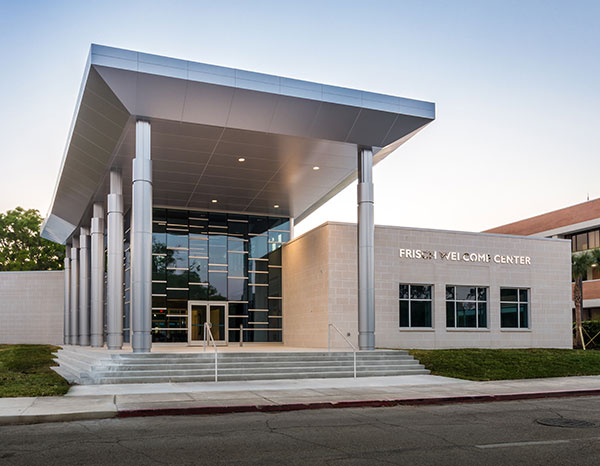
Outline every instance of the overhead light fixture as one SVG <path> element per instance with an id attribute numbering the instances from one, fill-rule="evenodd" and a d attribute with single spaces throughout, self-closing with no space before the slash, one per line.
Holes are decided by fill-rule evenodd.
<path id="1" fill-rule="evenodd" d="M 279 205 L 277 204 L 276 203 L 273 207 L 277 209 L 278 207 L 279 209 Z"/>
<path id="2" fill-rule="evenodd" d="M 213 203 L 217 203 L 218 202 L 217 199 L 212 199 L 211 203 L 212 202 Z"/>
<path id="3" fill-rule="evenodd" d="M 239 157 L 238 160 L 238 162 L 245 162 L 246 159 L 243 157 Z"/>
<path id="4" fill-rule="evenodd" d="M 320 167 L 318 166 L 313 166 L 312 169 L 316 171 L 320 169 Z"/>

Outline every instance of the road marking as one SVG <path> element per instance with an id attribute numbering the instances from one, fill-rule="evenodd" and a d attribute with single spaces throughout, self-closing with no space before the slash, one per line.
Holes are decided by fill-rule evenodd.
<path id="1" fill-rule="evenodd" d="M 547 441 L 533 441 L 519 442 L 503 443 L 491 444 L 479 445 L 475 445 L 476 448 L 483 449 L 497 448 L 516 447 L 524 446 L 543 445 L 562 444 L 571 442 L 571 440 L 551 440 Z"/>

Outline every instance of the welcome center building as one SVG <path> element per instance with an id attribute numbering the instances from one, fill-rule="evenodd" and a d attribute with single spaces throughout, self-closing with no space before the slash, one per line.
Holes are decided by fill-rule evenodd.
<path id="1" fill-rule="evenodd" d="M 299 347 L 326 347 L 330 322 L 362 349 L 423 347 L 571 347 L 570 243 L 565 240 L 373 225 L 374 192 L 372 168 L 436 118 L 432 103 L 92 45 L 50 211 L 42 227 L 42 237 L 67 245 L 64 278 L 64 339 L 66 344 L 117 349 L 130 344 L 133 352 L 150 352 L 153 343 L 203 344 L 205 322 L 218 344 L 258 343 Z M 328 222 L 294 239 L 293 226 L 358 178 L 358 224 Z"/>

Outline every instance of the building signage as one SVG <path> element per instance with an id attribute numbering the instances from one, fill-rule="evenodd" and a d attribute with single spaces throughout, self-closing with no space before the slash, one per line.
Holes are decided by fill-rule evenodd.
<path id="1" fill-rule="evenodd" d="M 515 255 L 509 255 L 482 253 L 476 253 L 452 251 L 436 251 L 416 249 L 408 249 L 402 248 L 398 251 L 401 258 L 431 260 L 438 260 L 456 262 L 481 263 L 491 263 L 515 265 L 531 265 L 531 259 L 529 256 Z"/>

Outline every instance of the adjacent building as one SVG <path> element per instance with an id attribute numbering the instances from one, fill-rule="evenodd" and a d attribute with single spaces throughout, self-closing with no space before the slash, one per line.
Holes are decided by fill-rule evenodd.
<path id="1" fill-rule="evenodd" d="M 594 249 L 600 248 L 600 199 L 595 199 L 515 222 L 488 230 L 486 232 L 552 238 L 562 238 L 570 241 L 573 254 Z M 595 264 L 589 269 L 588 274 L 583 283 L 583 303 L 582 316 L 584 320 L 600 320 L 600 267 Z"/>

